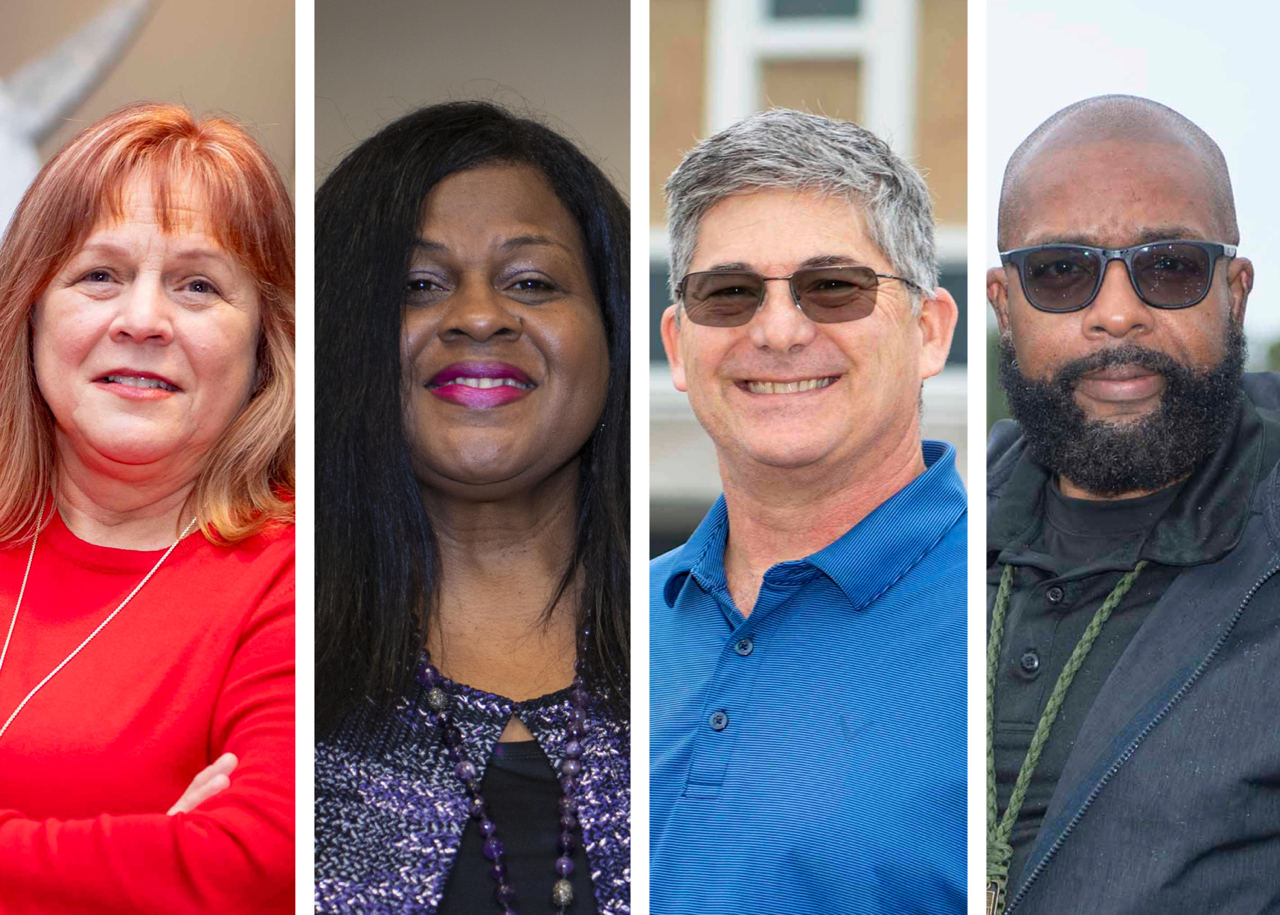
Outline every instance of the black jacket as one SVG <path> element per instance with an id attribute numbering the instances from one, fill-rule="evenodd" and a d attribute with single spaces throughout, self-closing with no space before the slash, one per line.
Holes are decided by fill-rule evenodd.
<path id="1" fill-rule="evenodd" d="M 1203 536 L 1222 545 L 1217 559 L 1184 569 L 1131 641 L 1084 720 L 1022 876 L 1009 886 L 1007 913 L 1159 913 L 1280 913 L 1280 469 L 1280 375 L 1249 375 L 1245 381 L 1246 398 L 1235 438 L 1223 446 L 1237 452 L 1216 454 L 1196 472 L 1179 498 L 1196 498 L 1206 521 Z M 988 449 L 988 510 L 992 518 L 1016 466 L 1028 462 L 1017 425 L 1005 420 L 994 427 Z M 1228 487 L 1213 472 L 1218 465 L 1248 477 Z M 1223 491 L 1249 499 L 1248 512 L 1220 502 Z"/>

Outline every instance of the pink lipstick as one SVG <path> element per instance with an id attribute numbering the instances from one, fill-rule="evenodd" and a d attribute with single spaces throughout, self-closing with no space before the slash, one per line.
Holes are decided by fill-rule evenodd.
<path id="1" fill-rule="evenodd" d="M 521 399 L 537 387 L 521 369 L 507 363 L 469 361 L 451 364 L 434 375 L 426 385 L 427 390 L 438 398 L 467 407 L 478 408 L 493 408 Z"/>

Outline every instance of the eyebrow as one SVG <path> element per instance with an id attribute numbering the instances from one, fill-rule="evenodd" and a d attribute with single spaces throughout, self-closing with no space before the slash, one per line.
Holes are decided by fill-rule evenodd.
<path id="1" fill-rule="evenodd" d="M 76 257 L 88 253 L 100 253 L 114 255 L 122 255 L 127 256 L 131 254 L 131 249 L 122 244 L 104 240 L 84 244 L 76 253 Z"/>
<path id="2" fill-rule="evenodd" d="M 1122 247 L 1129 247 L 1162 241 L 1179 240 L 1205 240 L 1202 231 L 1183 225 L 1167 225 L 1165 226 L 1141 227 L 1131 237 L 1128 244 Z M 1034 235 L 1024 247 L 1034 247 L 1057 244 L 1064 245 L 1078 245 L 1092 247 L 1109 247 L 1099 243 L 1097 236 L 1087 233 L 1061 235 L 1051 235 L 1038 239 Z"/>
<path id="3" fill-rule="evenodd" d="M 815 268 L 839 266 L 851 266 L 861 264 L 858 260 L 848 255 L 825 254 L 823 255 L 816 255 L 806 259 L 797 266 L 796 270 Z M 696 272 L 757 272 L 754 267 L 743 262 L 727 262 L 712 266 L 706 270 Z"/>
<path id="4" fill-rule="evenodd" d="M 172 252 L 172 256 L 176 259 L 190 260 L 207 259 L 232 262 L 236 260 L 234 256 L 223 250 L 206 246 L 194 246 L 185 248 L 179 248 Z"/>
<path id="5" fill-rule="evenodd" d="M 209 259 L 221 261 L 234 261 L 234 257 L 223 249 L 200 244 L 176 248 L 169 253 L 169 257 L 182 260 Z M 133 247 L 106 239 L 85 244 L 75 256 L 99 254 L 128 257 L 133 256 Z"/>
<path id="6" fill-rule="evenodd" d="M 500 250 L 507 251 L 522 247 L 533 246 L 544 246 L 557 247 L 569 253 L 573 253 L 569 247 L 561 242 L 549 236 L 538 234 L 528 234 L 511 238 L 503 242 L 500 246 Z"/>
<path id="7" fill-rule="evenodd" d="M 546 235 L 532 234 L 511 237 L 499 245 L 499 250 L 505 252 L 523 247 L 533 246 L 556 247 L 572 254 L 573 250 L 563 243 Z M 413 247 L 435 253 L 447 253 L 450 249 L 446 244 L 419 237 L 413 241 Z"/>
<path id="8" fill-rule="evenodd" d="M 829 254 L 816 256 L 806 259 L 800 266 L 801 269 L 806 268 L 844 266 L 849 266 L 859 264 L 857 260 L 846 255 L 833 255 Z"/>

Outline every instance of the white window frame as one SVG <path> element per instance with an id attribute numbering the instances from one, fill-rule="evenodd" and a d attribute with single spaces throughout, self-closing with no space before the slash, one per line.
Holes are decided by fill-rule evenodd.
<path id="1" fill-rule="evenodd" d="M 763 64 L 776 60 L 856 60 L 860 62 L 860 124 L 888 142 L 899 155 L 909 159 L 914 155 L 917 73 L 918 0 L 863 0 L 862 12 L 853 20 L 843 17 L 809 17 L 778 19 L 768 16 L 768 0 L 709 0 L 705 113 L 708 136 L 759 110 L 765 100 L 761 99 Z"/>

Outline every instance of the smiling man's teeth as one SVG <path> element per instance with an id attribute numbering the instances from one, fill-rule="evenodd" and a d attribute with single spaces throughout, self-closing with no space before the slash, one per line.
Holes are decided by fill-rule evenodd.
<path id="1" fill-rule="evenodd" d="M 522 384 L 510 378 L 481 378 L 459 377 L 450 380 L 447 384 L 459 384 L 473 388 L 486 389 L 506 385 L 526 390 L 532 388 L 533 384 Z"/>
<path id="2" fill-rule="evenodd" d="M 172 392 L 176 392 L 178 388 L 159 379 L 116 375 L 108 375 L 103 379 L 108 382 L 138 388 L 157 388 Z"/>
<path id="3" fill-rule="evenodd" d="M 746 381 L 747 388 L 751 393 L 764 394 L 786 394 L 803 392 L 828 386 L 834 379 L 829 377 L 789 382 Z"/>

